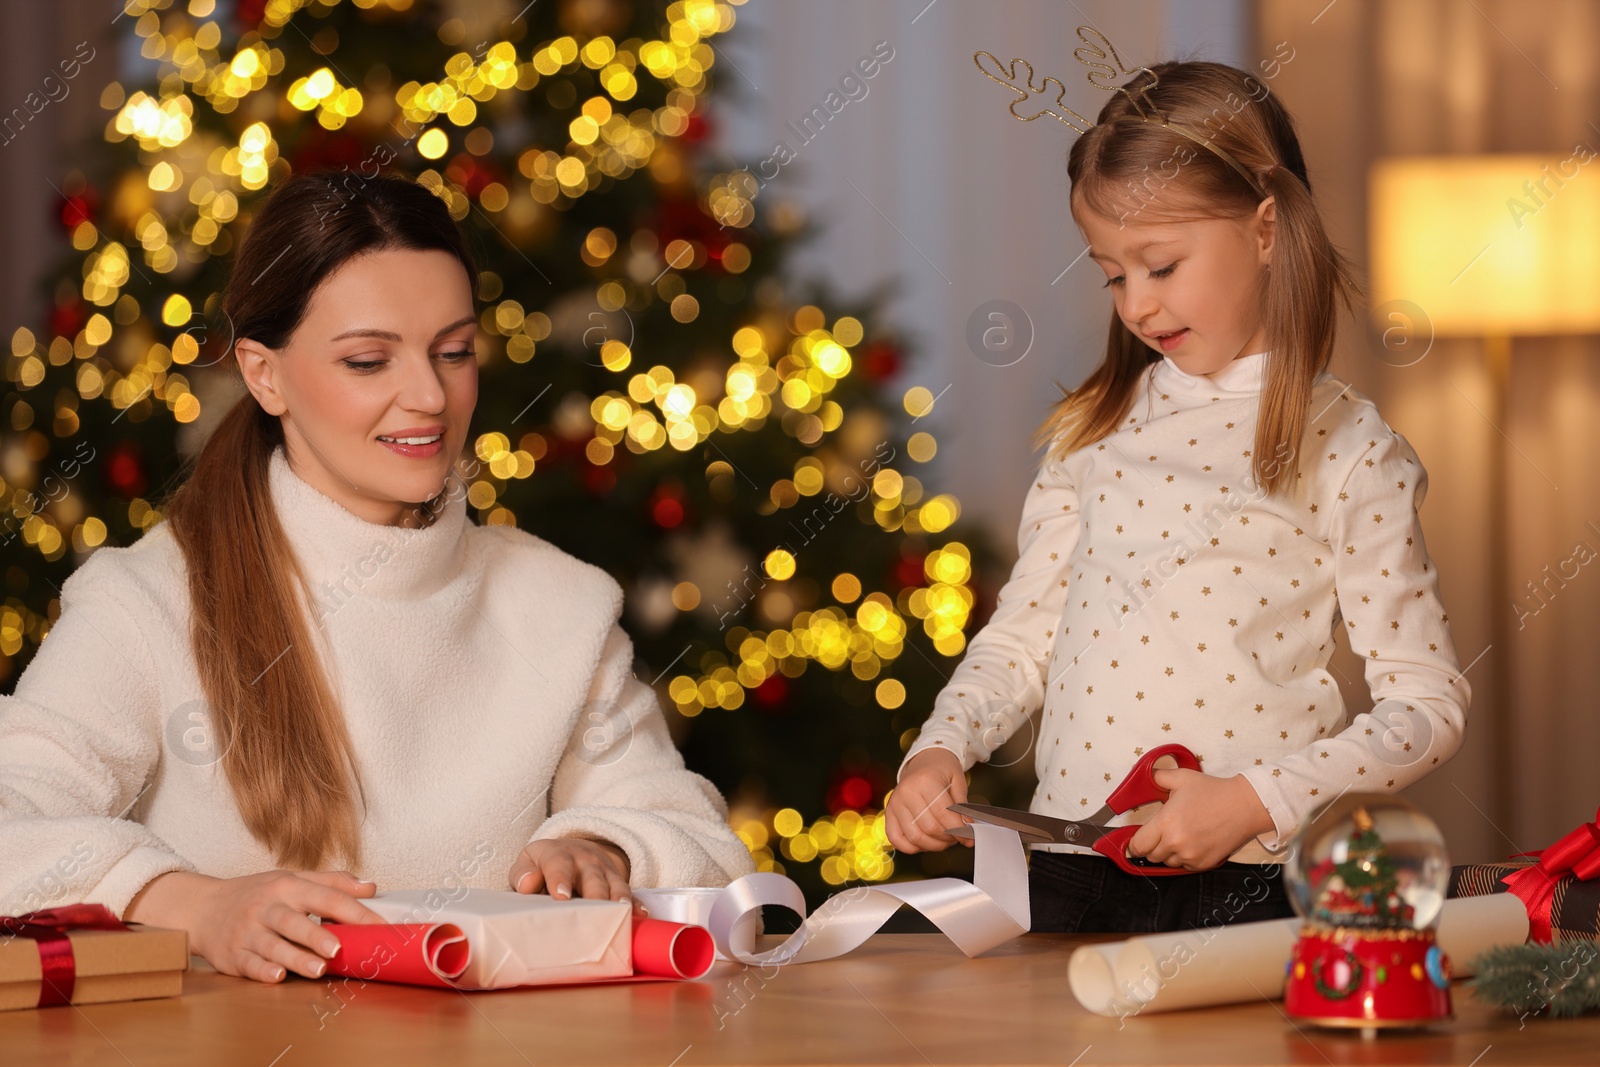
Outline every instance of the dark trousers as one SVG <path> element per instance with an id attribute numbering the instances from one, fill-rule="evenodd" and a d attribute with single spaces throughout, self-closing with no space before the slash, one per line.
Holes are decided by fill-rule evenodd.
<path id="1" fill-rule="evenodd" d="M 1295 914 L 1287 898 L 1279 866 L 1229 862 L 1210 871 L 1170 876 L 1147 877 L 1129 874 L 1101 855 L 1030 851 L 1029 881 L 1032 933 L 1147 933 L 1212 927 L 1233 923 L 1285 918 Z"/>

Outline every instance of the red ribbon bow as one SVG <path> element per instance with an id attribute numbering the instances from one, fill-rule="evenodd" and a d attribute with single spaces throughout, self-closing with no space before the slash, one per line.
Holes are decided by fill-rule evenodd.
<path id="1" fill-rule="evenodd" d="M 0 934 L 30 938 L 38 943 L 42 974 L 38 1008 L 69 1004 L 73 993 L 76 971 L 71 942 L 67 935 L 68 930 L 125 930 L 130 929 L 103 904 L 79 903 L 31 912 L 18 916 L 0 916 Z"/>
<path id="2" fill-rule="evenodd" d="M 1552 911 L 1556 885 L 1569 873 L 1582 882 L 1600 877 L 1600 810 L 1595 821 L 1581 825 L 1546 849 L 1516 855 L 1538 857 L 1537 864 L 1512 873 L 1500 880 L 1525 903 L 1530 919 L 1529 941 L 1549 943 L 1553 940 Z"/>

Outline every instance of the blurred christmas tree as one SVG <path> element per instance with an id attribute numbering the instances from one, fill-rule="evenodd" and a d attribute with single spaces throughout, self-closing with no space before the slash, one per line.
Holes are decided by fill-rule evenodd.
<path id="1" fill-rule="evenodd" d="M 689 763 L 723 789 L 759 865 L 799 877 L 815 901 L 832 886 L 915 872 L 888 854 L 878 814 L 900 758 L 974 625 L 971 538 L 957 539 L 958 502 L 926 487 L 911 472 L 934 457 L 935 439 L 914 424 L 935 398 L 921 386 L 881 400 L 903 357 L 892 335 L 870 325 L 875 300 L 848 305 L 817 289 L 786 294 L 782 258 L 809 230 L 797 209 L 758 194 L 751 174 L 711 163 L 709 77 L 717 56 L 709 41 L 735 24 L 728 2 L 321 0 L 142 0 L 128 9 L 151 73 L 144 85 L 111 85 L 100 100 L 109 118 L 62 187 L 61 221 L 76 252 L 48 282 L 38 329 L 16 329 L 7 366 L 3 460 L 7 598 L 0 617 L 0 672 L 9 688 L 59 611 L 59 584 L 96 545 L 130 543 L 156 522 L 183 462 L 241 390 L 219 301 L 232 250 L 256 203 L 283 174 L 322 166 L 344 169 L 353 183 L 384 168 L 420 176 L 468 230 L 484 270 L 480 397 L 473 437 L 479 471 L 468 494 L 477 522 L 521 525 L 613 573 L 628 591 L 627 625 Z"/>

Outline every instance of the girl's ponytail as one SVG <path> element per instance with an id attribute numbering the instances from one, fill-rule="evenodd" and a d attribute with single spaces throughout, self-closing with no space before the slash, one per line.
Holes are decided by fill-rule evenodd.
<path id="1" fill-rule="evenodd" d="M 1263 275 L 1261 303 L 1270 351 L 1252 457 L 1254 479 L 1270 494 L 1293 491 L 1299 468 L 1301 444 L 1309 420 L 1319 413 L 1309 412 L 1313 383 L 1331 362 L 1340 299 L 1352 310 L 1352 296 L 1361 292 L 1349 263 L 1330 240 L 1312 197 L 1302 162 L 1296 170 L 1275 161 L 1258 178 L 1273 200 L 1276 220 L 1271 266 Z M 1298 359 L 1277 358 L 1284 353 L 1298 353 Z"/>

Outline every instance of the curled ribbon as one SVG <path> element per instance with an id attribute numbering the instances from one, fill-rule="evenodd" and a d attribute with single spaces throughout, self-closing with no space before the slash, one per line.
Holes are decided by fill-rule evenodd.
<path id="1" fill-rule="evenodd" d="M 975 836 L 974 881 L 946 877 L 877 886 L 861 886 L 836 894 L 807 917 L 803 893 L 790 878 L 772 873 L 747 874 L 721 889 L 635 889 L 633 894 L 645 903 L 652 916 L 707 926 L 722 957 L 749 965 L 802 963 L 835 958 L 863 944 L 903 905 L 910 905 L 931 921 L 968 956 L 977 956 L 1028 931 L 1030 920 L 1026 857 L 1017 831 L 981 822 L 971 825 Z M 760 953 L 753 951 L 761 907 L 766 905 L 783 906 L 804 918 L 801 927 L 776 947 Z"/>
<path id="2" fill-rule="evenodd" d="M 71 930 L 125 930 L 130 929 L 103 904 L 80 903 L 31 912 L 18 916 L 0 916 L 0 932 L 7 936 L 21 936 L 37 942 L 41 966 L 41 982 L 38 1008 L 70 1004 L 74 989 L 76 973 L 73 951 L 67 932 Z"/>
<path id="3" fill-rule="evenodd" d="M 1527 909 L 1530 922 L 1529 941 L 1551 943 L 1553 936 L 1553 908 L 1556 886 L 1569 873 L 1582 882 L 1600 877 L 1600 811 L 1597 811 L 1596 820 L 1579 826 L 1546 849 L 1516 854 L 1536 857 L 1538 861 L 1535 865 L 1514 872 L 1501 879 L 1510 892 L 1521 898 Z"/>

